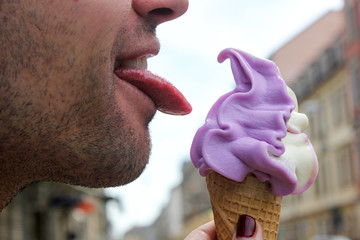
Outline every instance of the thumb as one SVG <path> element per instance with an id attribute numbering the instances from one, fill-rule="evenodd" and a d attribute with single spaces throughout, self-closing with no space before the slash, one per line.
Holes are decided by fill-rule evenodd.
<path id="1" fill-rule="evenodd" d="M 263 240 L 263 235 L 261 225 L 257 222 L 256 222 L 254 218 L 248 215 L 241 215 L 239 218 L 236 231 L 233 236 L 233 240 Z"/>
<path id="2" fill-rule="evenodd" d="M 216 240 L 216 228 L 213 220 L 199 227 L 190 233 L 185 239 L 186 240 L 201 240 L 199 239 L 208 240 Z"/>

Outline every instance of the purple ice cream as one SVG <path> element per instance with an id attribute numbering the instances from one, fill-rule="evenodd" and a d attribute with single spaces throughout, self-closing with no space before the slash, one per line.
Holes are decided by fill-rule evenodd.
<path id="1" fill-rule="evenodd" d="M 296 107 L 296 101 L 289 95 L 286 84 L 281 78 L 277 66 L 271 61 L 254 57 L 244 52 L 233 49 L 225 49 L 218 55 L 218 61 L 222 62 L 229 58 L 236 85 L 235 89 L 219 98 L 208 113 L 205 123 L 196 133 L 191 149 L 191 158 L 194 165 L 199 169 L 200 175 L 206 176 L 211 169 L 228 178 L 241 183 L 249 173 L 254 174 L 261 181 L 270 181 L 272 193 L 282 196 L 294 193 L 300 193 L 310 186 L 317 174 L 317 159 L 312 147 L 306 135 L 287 124 L 293 111 Z M 308 159 L 304 164 L 299 164 L 298 157 L 293 152 L 285 154 L 285 145 L 282 139 L 286 137 L 289 132 L 291 136 L 289 140 L 294 147 L 301 141 L 301 150 L 306 148 Z M 300 173 L 301 177 L 306 178 L 302 186 L 298 186 L 298 170 L 310 172 Z M 296 113 L 302 119 L 306 115 Z M 288 156 L 283 159 L 283 155 Z"/>

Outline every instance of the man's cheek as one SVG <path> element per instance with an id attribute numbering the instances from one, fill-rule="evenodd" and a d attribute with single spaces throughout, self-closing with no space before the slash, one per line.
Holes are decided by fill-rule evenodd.
<path id="1" fill-rule="evenodd" d="M 120 1 L 116 0 L 109 0 L 105 1 L 97 0 L 90 0 L 86 1 L 79 1 L 75 3 L 80 5 L 78 7 L 80 11 L 76 13 L 78 22 L 83 25 L 82 32 L 85 39 L 102 38 L 107 35 L 113 35 L 109 33 L 116 34 L 119 30 L 125 23 L 128 19 L 129 14 L 131 10 L 131 1 L 127 0 Z"/>

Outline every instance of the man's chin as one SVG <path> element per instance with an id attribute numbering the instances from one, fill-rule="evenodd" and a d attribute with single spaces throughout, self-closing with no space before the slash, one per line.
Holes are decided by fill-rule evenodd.
<path id="1" fill-rule="evenodd" d="M 131 163 L 133 164 L 128 164 L 124 166 L 119 167 L 119 170 L 116 170 L 116 168 L 110 169 L 106 168 L 102 170 L 97 169 L 96 174 L 91 174 L 88 179 L 83 182 L 84 185 L 87 185 L 87 187 L 99 188 L 110 187 L 115 187 L 125 185 L 137 179 L 143 172 L 148 162 L 148 157 L 144 157 L 146 158 L 135 160 Z"/>
<path id="2" fill-rule="evenodd" d="M 99 181 L 94 181 L 94 186 L 91 187 L 97 187 L 95 188 L 102 187 L 116 187 L 125 185 L 130 183 L 137 179 L 143 172 L 145 168 L 145 164 L 144 166 L 140 168 L 139 165 L 137 168 L 139 169 L 133 170 L 129 173 L 122 173 L 119 175 L 118 175 L 111 177 L 107 176 L 103 176 L 102 180 L 105 180 L 100 182 L 102 182 L 103 183 L 99 183 Z"/>
<path id="3" fill-rule="evenodd" d="M 106 174 L 99 174 L 87 176 L 77 177 L 71 178 L 67 177 L 66 179 L 59 179 L 55 181 L 57 182 L 64 183 L 74 185 L 91 188 L 99 188 L 116 187 L 125 185 L 137 179 L 142 173 L 145 168 L 145 165 L 140 171 L 140 169 L 136 171 L 132 171 L 131 174 L 125 173 L 114 174 L 110 173 Z"/>

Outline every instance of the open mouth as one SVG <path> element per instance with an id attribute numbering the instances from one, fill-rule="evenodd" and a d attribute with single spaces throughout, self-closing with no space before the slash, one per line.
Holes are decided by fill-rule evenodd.
<path id="1" fill-rule="evenodd" d="M 147 70 L 147 56 L 142 57 L 130 60 L 116 61 L 114 67 L 114 72 L 120 79 L 129 83 L 136 87 L 147 95 L 154 103 L 159 111 L 167 114 L 178 115 L 184 115 L 188 114 L 192 111 L 192 107 L 180 91 L 176 88 L 169 82 L 163 78 L 154 74 Z"/>
<path id="2" fill-rule="evenodd" d="M 121 68 L 137 68 L 146 70 L 147 68 L 147 58 L 152 57 L 150 56 L 145 56 L 130 60 L 116 60 L 114 66 L 114 71 Z"/>

